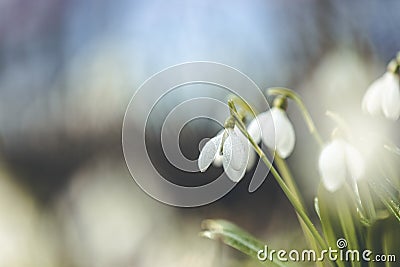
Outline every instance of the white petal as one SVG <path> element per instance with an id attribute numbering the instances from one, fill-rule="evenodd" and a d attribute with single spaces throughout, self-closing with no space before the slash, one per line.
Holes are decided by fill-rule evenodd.
<path id="1" fill-rule="evenodd" d="M 236 133 L 237 131 L 235 126 L 235 130 L 228 129 L 228 136 L 225 141 L 223 145 L 223 164 L 224 170 L 227 175 L 233 182 L 237 182 L 244 176 L 246 169 L 248 158 L 249 151 L 248 150 L 249 147 L 245 140 Z"/>
<path id="2" fill-rule="evenodd" d="M 248 159 L 249 147 L 247 141 L 242 137 L 237 134 L 237 130 L 228 129 L 228 136 L 225 141 L 223 145 L 223 162 L 224 168 L 229 166 L 235 170 L 241 170 L 246 167 Z"/>
<path id="3" fill-rule="evenodd" d="M 238 182 L 244 175 L 246 171 L 246 168 L 244 168 L 240 170 L 235 170 L 229 166 L 228 166 L 224 168 L 224 170 L 228 177 L 234 182 Z"/>
<path id="4" fill-rule="evenodd" d="M 198 166 L 201 172 L 204 172 L 210 165 L 213 161 L 217 154 L 219 153 L 219 149 L 221 145 L 222 139 L 223 134 L 218 134 L 218 135 L 209 140 L 204 146 L 201 151 L 199 157 L 198 162 Z"/>
<path id="5" fill-rule="evenodd" d="M 373 82 L 368 88 L 363 98 L 362 103 L 362 107 L 363 111 L 372 115 L 377 115 L 381 113 L 382 109 L 382 103 L 383 89 L 386 82 L 385 83 L 384 75 Z"/>
<path id="6" fill-rule="evenodd" d="M 260 116 L 262 117 L 265 115 L 261 115 L 265 113 L 262 113 L 259 115 L 251 121 L 247 128 L 247 130 L 255 142 L 258 143 L 261 141 L 261 129 Z"/>
<path id="7" fill-rule="evenodd" d="M 246 170 L 247 171 L 251 170 L 255 163 L 257 158 L 257 155 L 252 146 L 245 135 L 242 133 L 238 127 L 235 127 L 234 129 L 237 134 L 242 140 L 242 142 L 248 144 L 248 157 L 247 161 Z M 249 134 L 251 135 L 250 131 Z"/>
<path id="8" fill-rule="evenodd" d="M 276 150 L 280 157 L 285 158 L 289 156 L 292 152 L 294 148 L 295 142 L 295 134 L 294 129 L 292 124 L 288 118 L 286 112 L 279 108 L 272 108 L 271 111 L 272 117 L 274 121 L 275 129 Z"/>
<path id="9" fill-rule="evenodd" d="M 261 138 L 264 144 L 269 148 L 273 150 L 277 149 L 276 148 L 275 141 L 275 132 L 274 123 L 271 112 L 272 109 L 268 111 L 260 114 L 257 117 L 261 127 L 262 132 L 261 130 L 262 135 Z"/>
<path id="10" fill-rule="evenodd" d="M 346 165 L 345 156 L 344 145 L 343 141 L 339 140 L 334 140 L 326 146 L 322 151 L 319 158 L 319 171 L 322 178 L 322 181 L 326 189 L 333 192 L 341 187 L 345 181 L 346 177 Z"/>
<path id="11" fill-rule="evenodd" d="M 351 178 L 356 181 L 360 180 L 363 177 L 365 169 L 365 163 L 364 159 L 359 151 L 351 145 L 346 143 L 345 148 L 346 161 L 347 169 Z"/>
<path id="12" fill-rule="evenodd" d="M 399 118 L 400 114 L 400 97 L 399 78 L 394 74 L 390 73 L 386 73 L 385 76 L 385 85 L 384 92 L 382 98 L 382 108 L 384 115 L 388 118 L 393 120 L 397 120 Z"/>
<path id="13" fill-rule="evenodd" d="M 257 160 L 257 153 L 251 148 L 253 147 L 249 147 L 249 153 L 248 162 L 246 167 L 246 171 L 248 171 L 252 169 L 255 164 Z"/>

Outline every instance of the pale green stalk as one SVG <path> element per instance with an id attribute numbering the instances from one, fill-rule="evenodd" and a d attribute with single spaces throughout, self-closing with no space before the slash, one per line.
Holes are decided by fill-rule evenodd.
<path id="1" fill-rule="evenodd" d="M 307 215 L 300 201 L 296 197 L 294 193 L 288 187 L 279 173 L 272 164 L 258 145 L 253 139 L 247 131 L 246 127 L 241 120 L 232 101 L 229 101 L 228 104 L 230 108 L 231 115 L 235 118 L 237 123 L 236 125 L 249 141 L 261 159 L 271 171 L 271 172 L 287 197 L 298 214 L 304 222 L 308 229 L 310 231 L 314 238 L 321 248 L 327 248 L 326 244 L 324 240 L 310 219 Z"/>
<path id="2" fill-rule="evenodd" d="M 291 173 L 284 159 L 278 156 L 280 155 L 275 155 L 275 163 L 284 180 L 290 189 L 303 207 L 304 211 L 305 210 L 303 202 L 300 193 Z M 312 249 L 316 250 L 314 251 L 319 251 L 319 249 L 318 245 L 312 235 L 312 234 L 305 223 L 298 213 L 297 216 L 303 232 L 308 242 Z M 317 266 L 319 266 L 323 267 L 323 262 L 316 262 Z"/>

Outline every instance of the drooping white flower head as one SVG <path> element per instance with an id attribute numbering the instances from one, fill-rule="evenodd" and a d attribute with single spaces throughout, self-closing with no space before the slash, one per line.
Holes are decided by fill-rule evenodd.
<path id="1" fill-rule="evenodd" d="M 286 111 L 278 107 L 273 107 L 268 111 L 261 113 L 249 124 L 248 129 L 249 132 L 257 143 L 262 140 L 265 145 L 269 148 L 275 150 L 279 156 L 283 158 L 287 158 L 292 152 L 294 148 L 295 144 L 295 134 L 293 126 L 287 116 Z"/>
<path id="2" fill-rule="evenodd" d="M 247 139 L 245 135 L 238 129 L 240 128 L 235 127 L 234 130 L 239 137 L 243 139 L 243 142 L 248 144 L 249 148 L 249 155 L 248 162 L 246 167 L 246 171 L 247 171 L 251 170 L 255 163 L 257 159 L 257 155 L 255 151 L 252 148 L 250 143 Z M 216 167 L 221 167 L 223 164 L 223 155 L 219 153 L 218 152 L 214 159 L 213 164 Z M 224 131 L 224 129 L 218 133 L 218 135 L 223 133 Z M 253 135 L 251 134 L 253 133 L 249 132 L 250 135 Z"/>
<path id="3" fill-rule="evenodd" d="M 400 115 L 400 99 L 399 76 L 391 72 L 386 72 L 385 74 L 376 80 L 370 85 L 365 94 L 362 101 L 362 107 L 363 111 L 373 115 L 383 114 L 386 118 L 394 120 L 398 119 Z"/>
<path id="4" fill-rule="evenodd" d="M 326 189 L 332 192 L 338 190 L 348 179 L 353 184 L 363 178 L 365 167 L 365 162 L 360 152 L 352 145 L 340 138 L 336 138 L 325 146 L 320 155 L 319 160 L 319 171 L 322 178 L 322 182 Z"/>
<path id="5" fill-rule="evenodd" d="M 249 148 L 248 141 L 238 134 L 239 129 L 235 125 L 235 129 L 227 128 L 221 133 L 209 140 L 202 149 L 198 161 L 198 165 L 201 172 L 204 172 L 211 164 L 215 159 L 220 160 L 222 156 L 222 164 L 225 172 L 232 181 L 237 182 L 244 176 L 248 162 L 249 156 Z"/>

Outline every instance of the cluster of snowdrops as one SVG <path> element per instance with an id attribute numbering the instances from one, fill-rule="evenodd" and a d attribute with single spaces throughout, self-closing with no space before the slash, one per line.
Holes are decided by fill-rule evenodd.
<path id="1" fill-rule="evenodd" d="M 339 125 L 332 133 L 330 141 L 324 142 L 318 132 L 300 96 L 290 89 L 282 88 L 269 88 L 266 93 L 275 96 L 271 109 L 256 115 L 249 104 L 238 97 L 232 97 L 228 102 L 230 114 L 225 123 L 224 129 L 206 143 L 199 154 L 198 167 L 203 173 L 212 164 L 223 167 L 226 174 L 233 182 L 238 182 L 254 164 L 258 156 L 268 167 L 297 213 L 301 227 L 309 246 L 319 252 L 329 246 L 335 246 L 337 239 L 346 238 L 349 249 L 370 249 L 375 253 L 398 253 L 400 249 L 400 180 L 395 168 L 400 156 L 400 149 L 392 142 L 383 138 L 373 152 L 377 159 L 372 165 L 353 142 L 354 138 L 346 127 L 346 122 L 334 113 L 328 113 Z M 299 106 L 312 135 L 321 148 L 317 165 L 321 179 L 314 205 L 316 215 L 319 220 L 318 224 L 314 223 L 300 192 L 285 160 L 295 148 L 295 130 L 286 113 L 289 99 Z M 367 88 L 360 107 L 367 114 L 396 122 L 400 115 L 400 90 L 399 85 L 400 53 L 387 65 L 387 71 Z M 261 242 L 236 226 L 228 222 L 220 220 L 206 220 L 203 224 L 203 236 L 220 240 L 251 256 L 255 257 Z M 374 263 L 346 262 L 334 262 L 316 263 L 322 266 L 375 266 Z M 274 163 L 266 156 L 275 153 Z M 259 148 L 261 142 L 266 146 L 266 150 Z M 271 262 L 279 266 L 285 266 L 280 262 Z"/>

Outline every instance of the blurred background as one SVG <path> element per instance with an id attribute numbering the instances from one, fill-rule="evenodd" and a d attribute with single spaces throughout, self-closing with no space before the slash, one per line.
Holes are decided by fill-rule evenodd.
<path id="1" fill-rule="evenodd" d="M 141 191 L 129 174 L 122 154 L 121 131 L 124 112 L 134 92 L 150 76 L 172 65 L 193 60 L 214 61 L 229 65 L 245 73 L 263 89 L 273 86 L 287 86 L 301 94 L 324 138 L 328 138 L 334 124 L 324 114 L 327 109 L 335 111 L 350 121 L 364 119 L 359 113 L 361 98 L 368 85 L 385 71 L 385 66 L 400 48 L 400 1 L 320 1 L 316 0 L 224 1 L 166 1 L 158 0 L 140 1 L 70 0 L 0 0 L 0 266 L 139 266 L 232 266 L 252 264 L 232 250 L 198 237 L 201 220 L 208 218 L 229 219 L 278 248 L 303 246 L 304 242 L 293 211 L 273 179 L 267 179 L 259 190 L 251 194 L 246 191 L 250 180 L 245 178 L 225 198 L 204 207 L 187 209 L 171 207 L 158 202 Z M 318 150 L 295 106 L 290 104 L 288 112 L 296 130 L 297 140 L 295 151 L 288 162 L 311 210 L 318 179 L 316 164 Z M 203 121 L 192 126 L 180 141 L 189 158 L 198 158 L 198 141 L 205 137 L 211 137 L 219 130 Z M 167 171 L 172 167 L 156 152 L 153 157 L 159 156 L 160 168 Z M 178 98 L 170 98 L 167 106 L 179 104 Z M 393 133 L 397 124 L 383 125 Z M 173 178 L 184 183 L 185 174 Z M 215 174 L 223 170 L 214 167 L 210 172 Z M 154 144 L 160 141 L 154 136 Z"/>

